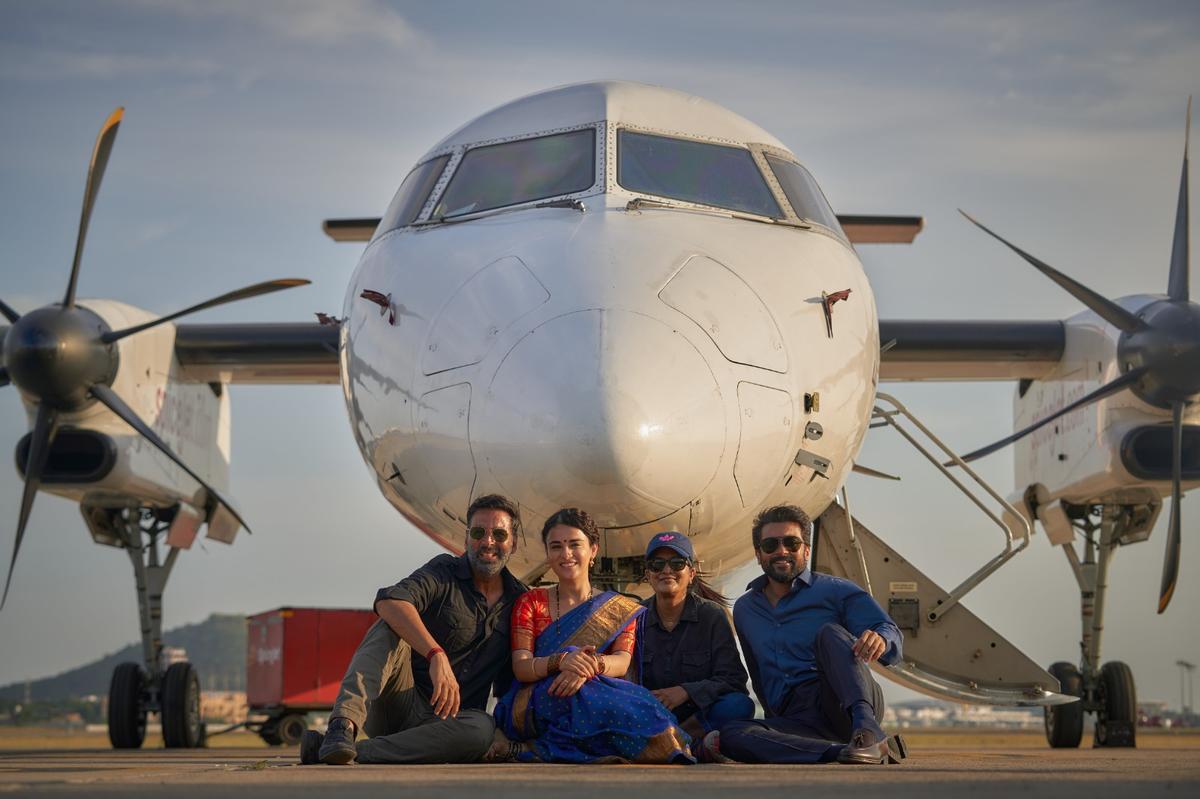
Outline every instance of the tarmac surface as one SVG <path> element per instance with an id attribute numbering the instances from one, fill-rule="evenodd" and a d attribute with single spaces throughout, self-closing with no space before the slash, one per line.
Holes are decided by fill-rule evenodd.
<path id="1" fill-rule="evenodd" d="M 910 755 L 904 765 L 883 767 L 703 765 L 690 767 L 646 766 L 492 765 L 384 766 L 299 766 L 296 748 L 228 748 L 124 751 L 52 748 L 21 747 L 10 737 L 0 747 L 0 796 L 46 795 L 51 796 L 293 797 L 307 795 L 355 799 L 359 797 L 479 797 L 487 799 L 523 799 L 546 796 L 558 799 L 622 795 L 701 799 L 803 791 L 806 796 L 903 797 L 1051 797 L 1138 796 L 1200 796 L 1200 735 L 1141 736 L 1138 749 L 1050 750 L 1036 744 L 1040 736 L 986 735 L 969 731 L 932 736 L 908 735 Z"/>

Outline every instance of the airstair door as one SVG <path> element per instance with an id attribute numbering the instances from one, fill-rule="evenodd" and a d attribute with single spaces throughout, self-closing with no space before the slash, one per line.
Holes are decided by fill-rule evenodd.
<path id="1" fill-rule="evenodd" d="M 891 667 L 876 666 L 877 671 L 895 682 L 935 697 L 961 702 L 1013 706 L 1044 706 L 1076 701 L 1076 697 L 1060 694 L 1058 681 L 959 602 L 931 622 L 930 612 L 947 599 L 948 594 L 857 520 L 850 527 L 850 515 L 835 502 L 820 516 L 814 526 L 813 569 L 849 579 L 869 590 L 904 633 L 904 660 Z"/>

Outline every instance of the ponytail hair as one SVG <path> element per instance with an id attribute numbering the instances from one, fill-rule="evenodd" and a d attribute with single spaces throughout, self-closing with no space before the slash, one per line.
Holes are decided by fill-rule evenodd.
<path id="1" fill-rule="evenodd" d="M 720 592 L 706 581 L 697 570 L 693 579 L 689 586 L 688 592 L 696 595 L 701 598 L 717 603 L 726 608 L 730 606 L 731 600 Z"/>

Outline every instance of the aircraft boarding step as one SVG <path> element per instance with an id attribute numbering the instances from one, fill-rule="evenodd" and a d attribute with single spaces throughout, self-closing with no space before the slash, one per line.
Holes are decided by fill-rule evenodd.
<path id="1" fill-rule="evenodd" d="M 813 562 L 815 570 L 851 580 L 868 589 L 904 633 L 904 658 L 892 667 L 875 666 L 877 672 L 897 683 L 932 696 L 966 703 L 1015 706 L 1045 706 L 1077 701 L 1076 697 L 1060 694 L 1058 681 L 959 602 L 934 621 L 929 621 L 928 610 L 942 604 L 950 594 L 932 581 L 865 526 L 850 517 L 843 507 L 833 503 L 814 524 Z"/>
<path id="2" fill-rule="evenodd" d="M 1018 512 L 896 399 L 881 392 L 877 394 L 873 427 L 892 427 L 1003 532 L 1004 548 L 952 590 L 945 591 L 849 514 L 848 500 L 830 505 L 815 524 L 812 560 L 817 570 L 850 579 L 872 594 L 905 634 L 902 662 L 876 671 L 898 683 L 933 696 L 968 703 L 1021 706 L 1050 706 L 1076 701 L 1076 697 L 1060 693 L 1060 682 L 962 605 L 962 598 L 1029 544 L 1030 527 Z M 901 422 L 911 425 L 942 454 L 937 455 Z M 947 457 L 958 469 L 952 473 L 943 461 Z M 1021 541 L 1015 542 L 1014 527 Z"/>

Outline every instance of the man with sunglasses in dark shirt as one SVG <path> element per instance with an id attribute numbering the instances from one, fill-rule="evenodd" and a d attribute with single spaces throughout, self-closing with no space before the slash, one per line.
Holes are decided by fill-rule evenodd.
<path id="1" fill-rule="evenodd" d="M 365 635 L 348 667 L 325 734 L 309 731 L 301 744 L 301 762 L 306 764 L 475 762 L 484 756 L 493 742 L 495 723 L 485 709 L 490 689 L 502 694 L 512 680 L 509 639 L 513 602 L 528 589 L 506 569 L 520 525 L 519 511 L 511 501 L 497 494 L 477 498 L 468 508 L 464 555 L 440 555 L 396 585 L 378 590 L 374 608 L 380 618 Z"/>
<path id="2" fill-rule="evenodd" d="M 783 505 L 765 509 L 754 521 L 751 540 L 764 575 L 750 583 L 747 592 L 734 603 L 734 622 L 754 689 L 767 714 L 764 720 L 734 721 L 722 727 L 717 741 L 706 742 L 714 759 L 729 758 L 750 763 L 814 763 L 879 764 L 901 760 L 906 752 L 898 735 L 889 739 L 880 726 L 884 710 L 882 692 L 870 673 L 869 664 L 877 660 L 888 666 L 901 658 L 902 636 L 898 628 L 869 594 L 850 581 L 809 570 L 812 525 L 808 516 L 799 507 Z"/>

